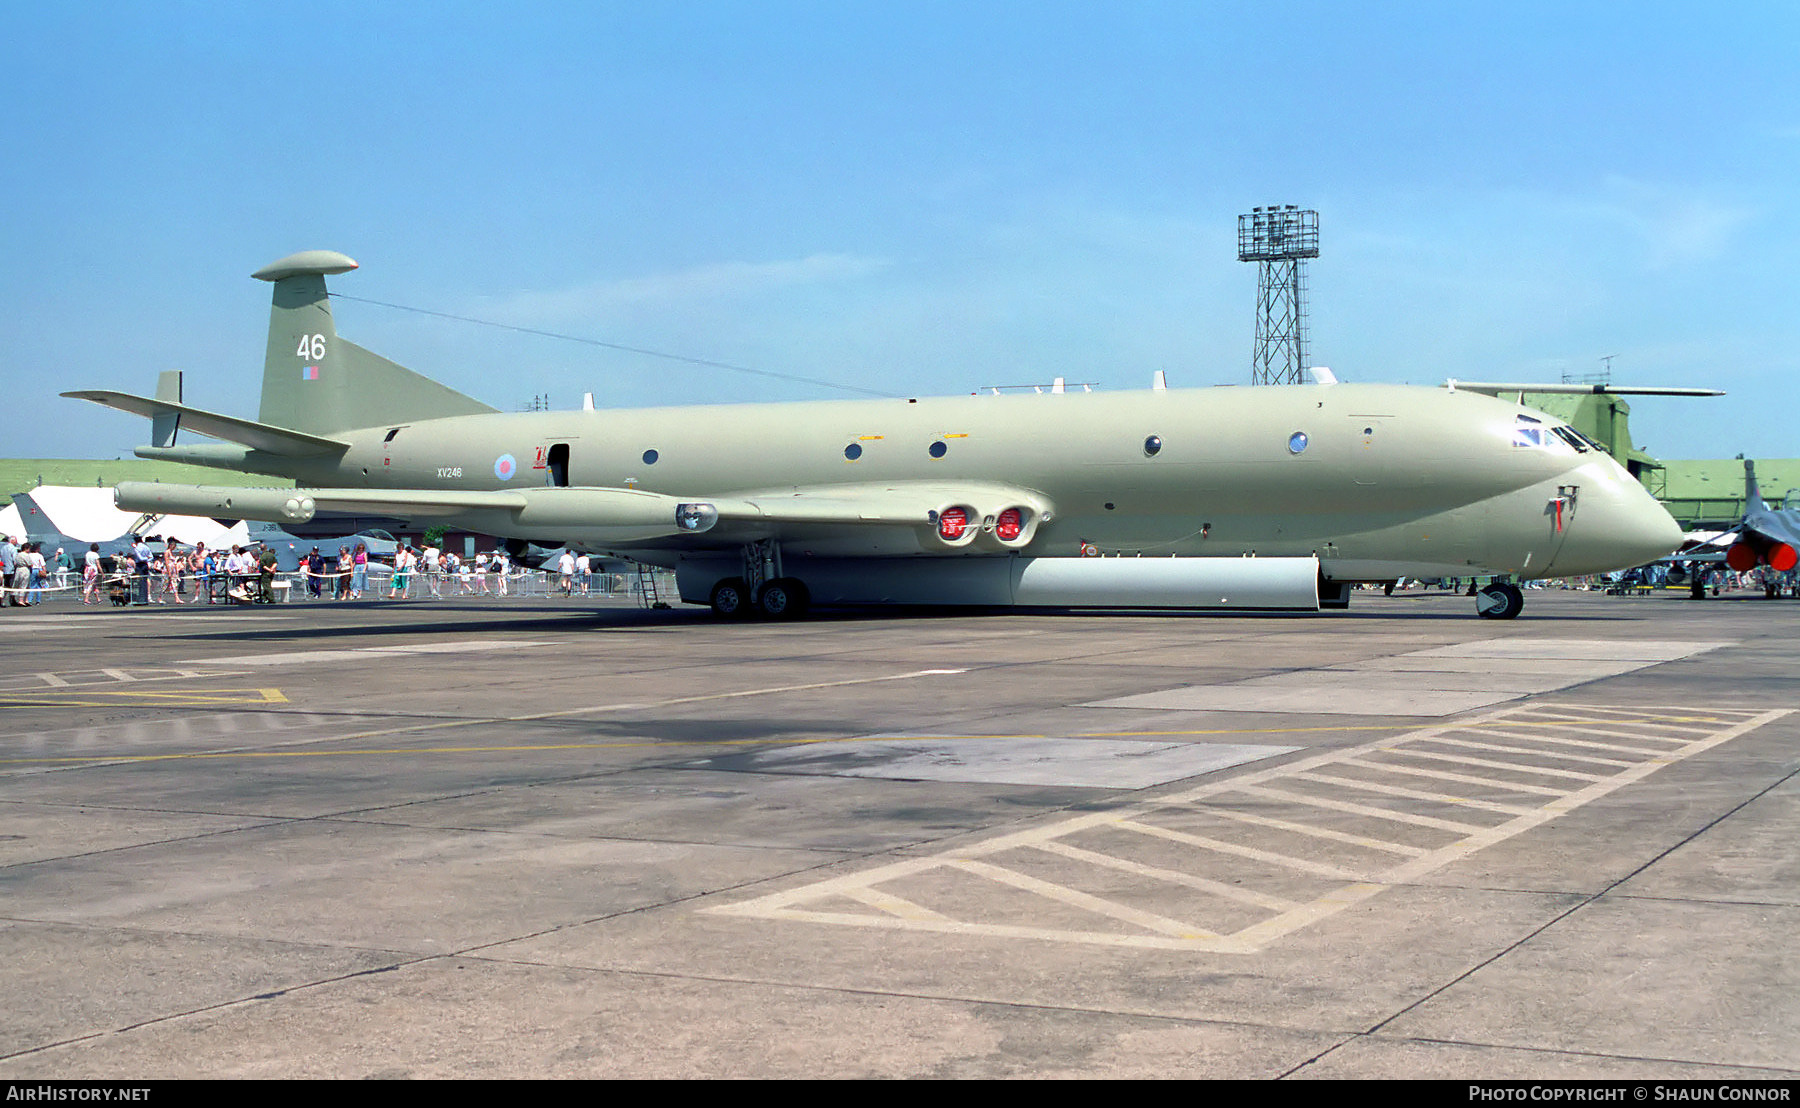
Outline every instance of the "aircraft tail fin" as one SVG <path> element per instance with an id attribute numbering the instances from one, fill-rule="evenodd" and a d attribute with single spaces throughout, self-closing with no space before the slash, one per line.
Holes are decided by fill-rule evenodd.
<path id="1" fill-rule="evenodd" d="M 259 422 L 325 437 L 356 428 L 459 415 L 492 413 L 496 409 L 416 373 L 337 336 L 324 277 L 358 268 L 350 257 L 331 251 L 308 251 L 282 258 L 251 275 L 274 284 Z"/>
<path id="2" fill-rule="evenodd" d="M 1767 506 L 1761 495 L 1758 481 L 1755 474 L 1754 461 L 1748 458 L 1744 459 L 1746 512 L 1767 511 Z"/>

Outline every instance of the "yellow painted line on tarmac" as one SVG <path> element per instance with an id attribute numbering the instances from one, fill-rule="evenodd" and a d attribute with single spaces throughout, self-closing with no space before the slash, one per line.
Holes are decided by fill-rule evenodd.
<path id="1" fill-rule="evenodd" d="M 13 765 L 148 762 L 178 760 L 303 758 L 453 754 L 522 753 L 647 748 L 669 749 L 782 745 L 791 746 L 835 743 L 899 741 L 891 737 L 873 736 L 852 738 L 827 737 L 815 738 L 767 738 L 728 740 L 667 740 L 647 739 L 581 743 L 304 750 L 185 752 L 144 755 L 100 755 L 60 757 L 0 759 L 0 766 Z M 1029 739 L 1049 736 L 970 736 L 934 737 L 933 742 L 948 739 Z M 500 723 L 506 721 L 475 721 Z"/>
<path id="2" fill-rule="evenodd" d="M 142 762 L 213 758 L 281 758 L 448 753 L 520 752 L 645 747 L 719 746 L 821 743 L 848 741 L 839 737 L 800 740 L 782 739 L 726 740 L 693 742 L 646 740 L 612 743 L 591 743 L 469 747 L 201 752 L 49 758 L 0 759 L 0 765 L 23 765 Z M 958 675 L 967 670 L 939 668 L 865 678 L 770 687 L 640 702 L 624 702 L 497 718 L 461 718 L 370 730 L 336 737 L 338 742 L 457 728 L 525 723 L 589 714 L 658 708 L 737 698 L 880 683 L 921 677 Z M 279 690 L 255 690 L 260 693 L 271 693 L 282 699 L 265 703 L 286 703 Z M 58 700 L 54 706 L 67 706 L 71 701 Z M 33 694 L 34 702 L 44 701 L 42 694 Z M 885 741 L 873 738 L 849 741 Z"/>

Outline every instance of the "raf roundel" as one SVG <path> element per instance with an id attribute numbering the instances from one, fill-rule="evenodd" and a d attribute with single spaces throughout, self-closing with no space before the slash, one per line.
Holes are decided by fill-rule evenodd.
<path id="1" fill-rule="evenodd" d="M 511 454 L 504 454 L 497 459 L 494 465 L 494 473 L 497 478 L 504 481 L 509 480 L 515 475 L 517 468 L 517 462 Z"/>

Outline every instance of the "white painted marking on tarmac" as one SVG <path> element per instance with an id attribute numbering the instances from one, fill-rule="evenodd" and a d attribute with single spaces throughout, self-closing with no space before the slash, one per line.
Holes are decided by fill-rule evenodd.
<path id="1" fill-rule="evenodd" d="M 863 903 L 901 919 L 919 922 L 948 921 L 949 917 L 925 908 L 895 895 L 870 888 L 853 888 L 845 891 L 844 895 L 848 898 Z"/>
<path id="2" fill-rule="evenodd" d="M 1385 750 L 1388 755 L 1416 758 L 1484 768 L 1497 769 L 1537 775 L 1592 781 L 1604 779 L 1604 775 L 1599 775 L 1549 767 L 1531 766 L 1520 763 L 1482 759 L 1423 750 Z"/>
<path id="3" fill-rule="evenodd" d="M 1528 638 L 1486 641 L 1423 649 L 1399 655 L 1247 678 L 1229 683 L 1183 687 L 1087 703 L 1083 707 L 1170 711 L 1230 711 L 1334 715 L 1443 716 L 1461 713 L 1632 671 L 1735 644 L 1721 641 L 1544 639 Z"/>
<path id="4" fill-rule="evenodd" d="M 1185 939 L 1218 939 L 1217 935 L 1184 922 L 1108 900 L 984 862 L 971 859 L 956 859 L 947 863 L 956 868 L 1078 908 L 1151 931 Z"/>
<path id="5" fill-rule="evenodd" d="M 1406 766 L 1389 760 L 1468 726 L 1438 725 L 1252 773 L 1118 811 L 1087 814 L 739 902 L 706 907 L 704 913 L 743 918 L 1138 948 L 1248 954 L 1399 884 L 1414 880 L 1651 775 L 1666 765 L 1701 753 L 1790 714 L 1790 710 L 1607 709 L 1607 730 L 1643 728 L 1640 738 L 1668 741 L 1653 730 L 1677 713 L 1704 728 L 1670 751 L 1635 750 L 1636 759 L 1606 776 L 1554 773 L 1571 783 L 1560 789 Z M 1589 733 L 1578 709 L 1533 706 L 1502 709 L 1469 723 L 1531 734 L 1554 728 L 1558 738 Z M 1449 806 L 1468 814 L 1467 821 L 1442 819 L 1404 808 L 1301 793 L 1278 787 L 1291 780 L 1324 783 L 1402 802 Z M 1106 898 L 1018 870 L 1030 863 L 1021 851 L 1052 854 L 1072 865 L 1100 867 L 1109 877 L 1071 877 L 1090 888 L 1118 890 Z M 1170 884 L 1208 894 L 1236 906 L 1209 920 L 1205 900 L 1182 920 L 1142 907 L 1166 901 Z M 990 893 L 994 884 L 1032 894 L 1076 913 L 1072 927 L 1044 926 L 1042 912 Z M 1406 823 L 1456 837 L 1435 847 L 1397 840 L 1393 824 Z M 1420 779 L 1472 785 L 1509 803 L 1412 787 Z M 1165 847 L 1149 865 L 1136 844 L 1152 840 L 1194 848 L 1173 860 Z M 1333 859 L 1296 856 L 1289 844 L 1297 833 Z M 831 910 L 840 897 L 880 908 L 884 916 Z M 973 903 L 1002 919 L 958 919 L 958 907 Z M 1241 919 L 1244 904 L 1269 914 L 1233 931 L 1227 921 Z M 1364 866 L 1339 864 L 1349 849 L 1372 856 Z M 1549 768 L 1519 761 L 1504 768 L 1541 775 Z M 1205 836 L 1191 831 L 1196 817 L 1210 819 Z M 1110 832 L 1106 851 L 1092 846 L 1097 832 Z M 1103 927 L 1080 926 L 1082 914 L 1097 916 Z M 1082 847 L 1066 841 L 1081 834 Z"/>
<path id="6" fill-rule="evenodd" d="M 1452 796 L 1383 783 L 1378 783 L 1356 778 L 1315 772 L 1294 774 L 1296 779 L 1385 795 L 1432 802 L 1453 804 L 1511 816 L 1526 815 L 1531 809 L 1460 796 Z"/>
<path id="7" fill-rule="evenodd" d="M 1367 816 L 1374 819 L 1391 821 L 1461 834 L 1471 833 L 1482 830 L 1480 826 L 1379 807 L 1297 793 L 1265 786 L 1247 785 L 1238 790 L 1244 793 L 1298 805 Z"/>
<path id="8" fill-rule="evenodd" d="M 1505 744 L 1440 737 L 1432 741 L 1440 745 L 1498 753 L 1518 754 L 1536 757 L 1549 757 L 1578 762 L 1608 766 L 1627 767 L 1636 763 L 1617 759 L 1517 746 Z"/>
<path id="9" fill-rule="evenodd" d="M 160 668 L 144 668 L 47 672 L 0 677 L 0 692 L 38 690 L 44 688 L 84 688 L 100 685 L 110 685 L 123 680 L 135 683 L 217 677 L 231 675 L 232 671 Z"/>

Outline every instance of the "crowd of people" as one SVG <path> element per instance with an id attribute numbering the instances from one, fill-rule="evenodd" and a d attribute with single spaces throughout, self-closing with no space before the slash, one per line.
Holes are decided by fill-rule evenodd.
<path id="1" fill-rule="evenodd" d="M 79 589 L 82 604 L 274 603 L 284 591 L 292 598 L 354 600 L 380 595 L 369 588 L 371 565 L 386 575 L 386 598 L 465 596 L 508 596 L 525 574 L 502 549 L 465 558 L 431 545 L 399 544 L 389 565 L 373 556 L 365 543 L 340 546 L 334 556 L 315 546 L 301 558 L 297 572 L 279 572 L 276 552 L 265 543 L 214 550 L 201 543 L 190 545 L 132 534 L 128 548 L 115 555 L 102 555 L 98 544 L 91 544 L 82 561 Z M 73 590 L 74 562 L 60 547 L 50 559 L 34 544 L 0 536 L 0 584 L 10 605 L 21 606 L 41 603 L 50 589 Z M 595 579 L 589 557 L 565 551 L 555 567 L 558 588 L 563 596 L 594 592 Z"/>
<path id="2" fill-rule="evenodd" d="M 43 602 L 52 574 L 66 582 L 70 564 L 64 551 L 59 548 L 55 553 L 54 560 L 46 558 L 39 545 L 12 538 L 0 538 L 0 588 L 4 588 L 7 605 L 28 606 Z"/>

